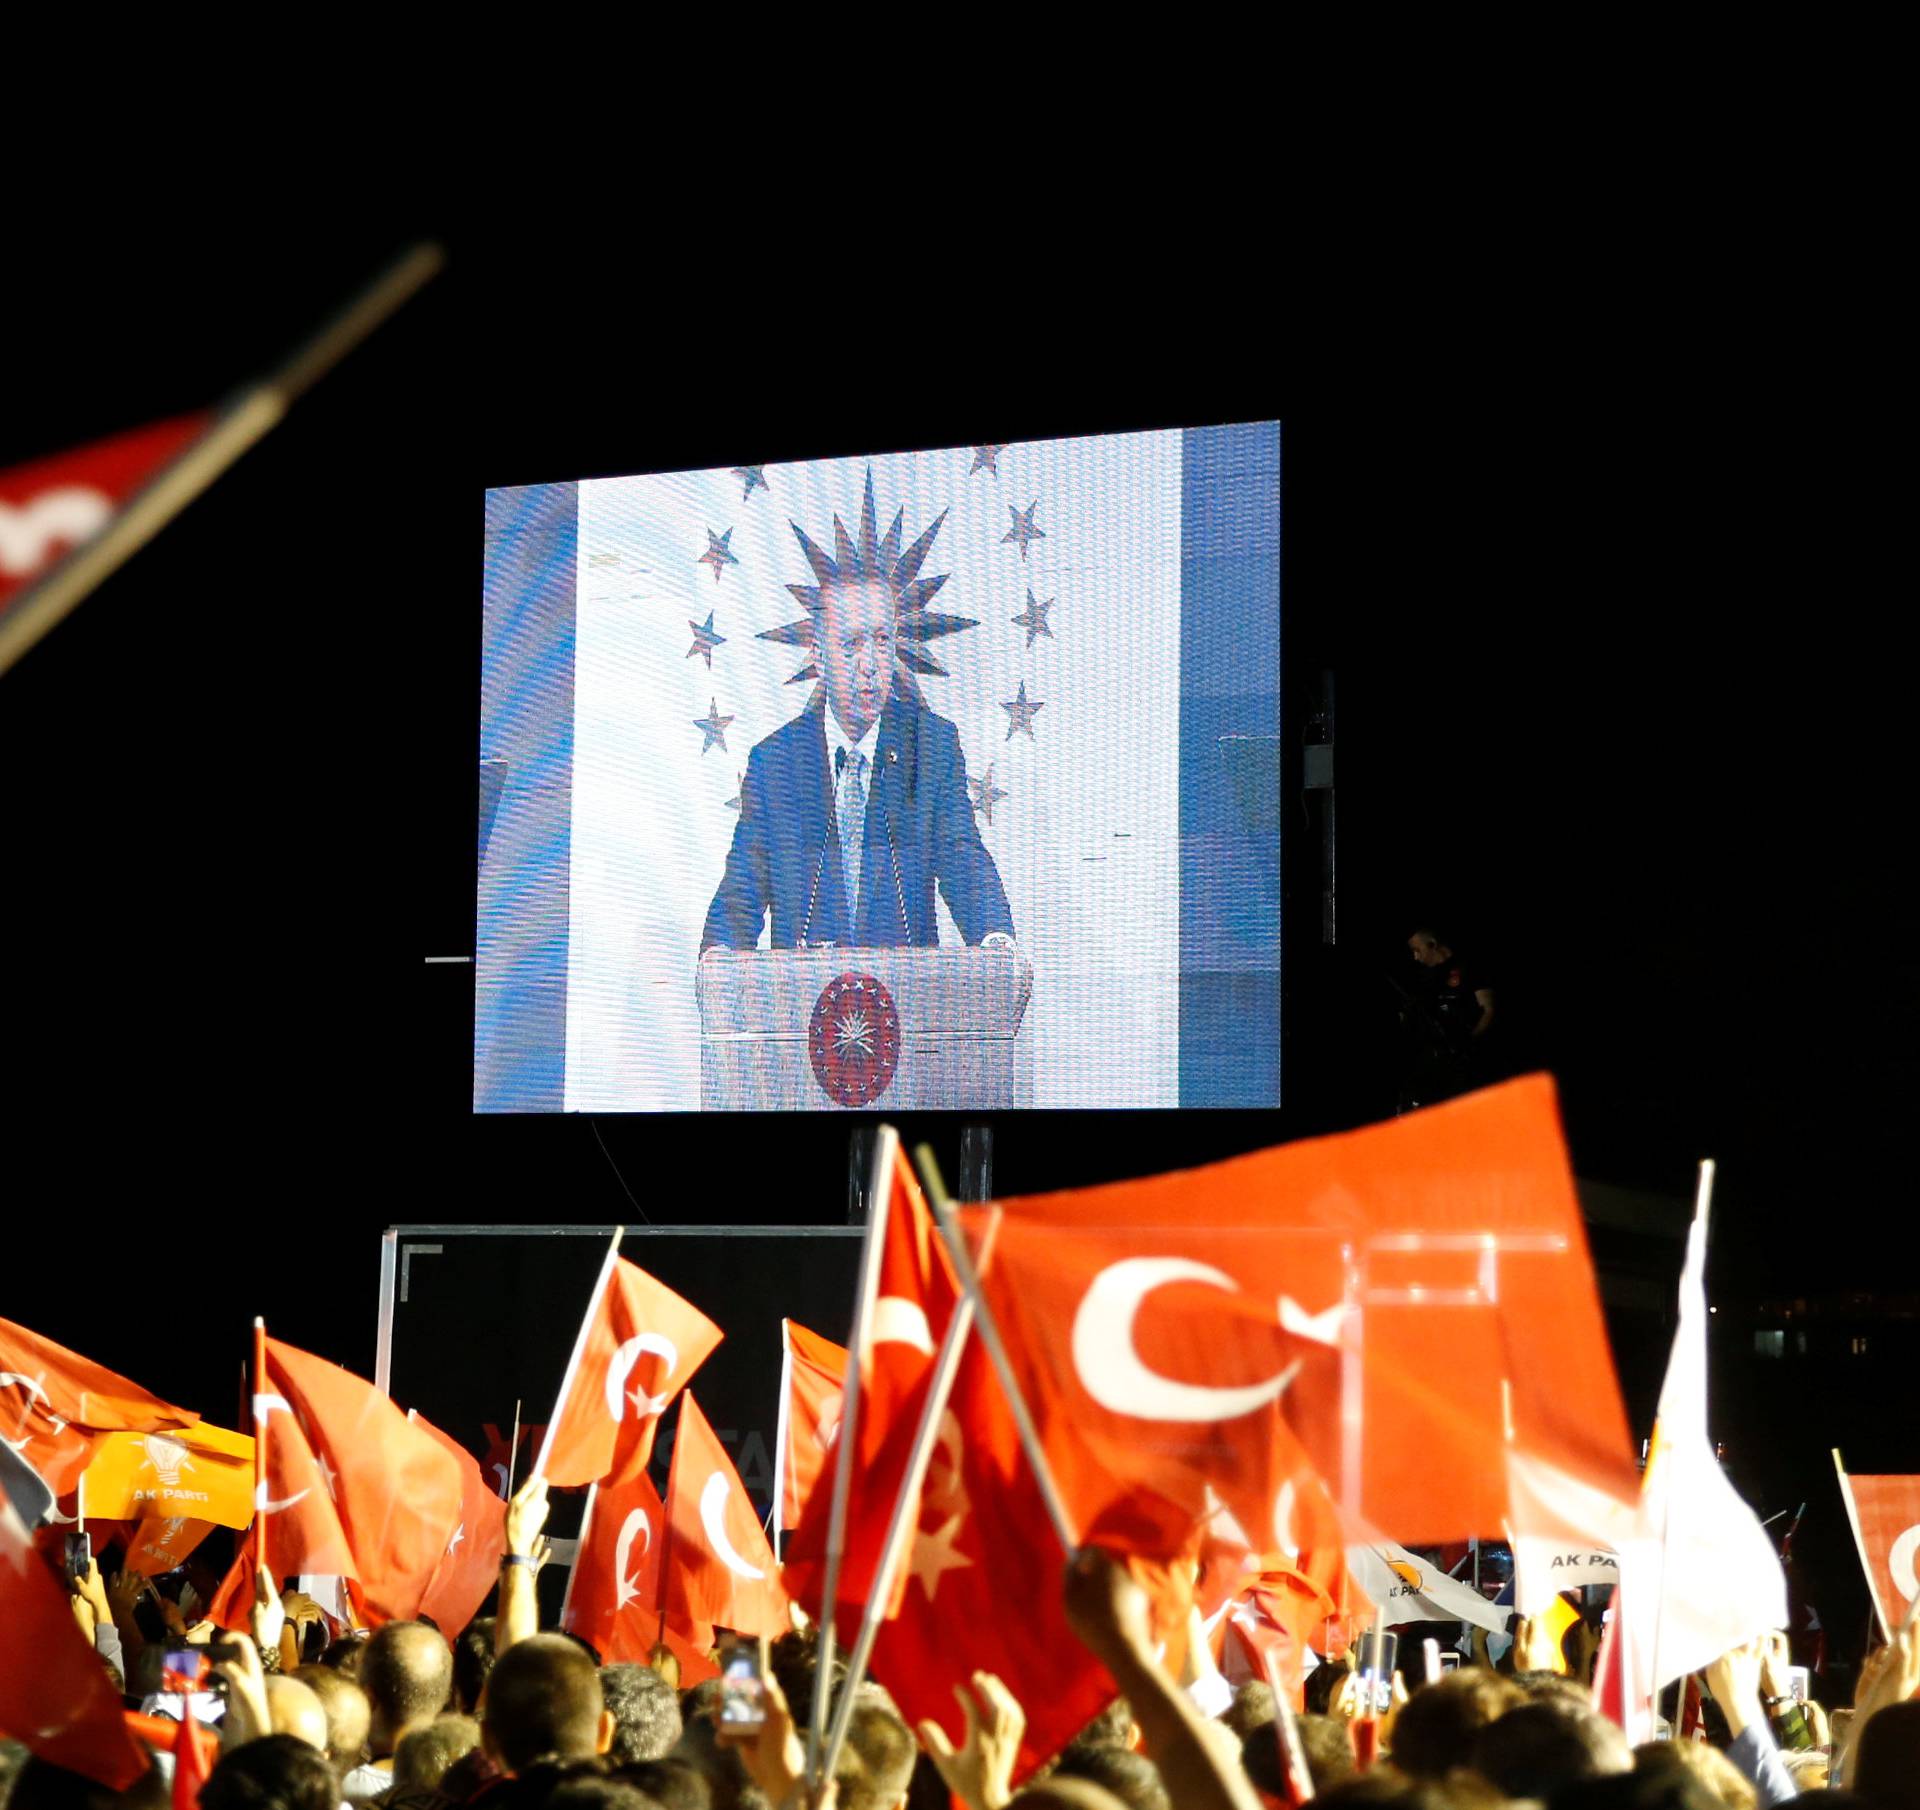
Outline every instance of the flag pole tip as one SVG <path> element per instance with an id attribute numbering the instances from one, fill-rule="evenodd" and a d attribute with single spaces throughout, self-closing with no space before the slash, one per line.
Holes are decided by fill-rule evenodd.
<path id="1" fill-rule="evenodd" d="M 261 1316 L 254 1316 L 253 1325 L 256 1330 L 264 1330 L 264 1318 Z"/>

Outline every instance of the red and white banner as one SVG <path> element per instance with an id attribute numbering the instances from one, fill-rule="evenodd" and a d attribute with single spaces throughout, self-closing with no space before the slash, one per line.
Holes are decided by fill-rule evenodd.
<path id="1" fill-rule="evenodd" d="M 660 1580 L 667 1531 L 665 1508 L 645 1472 L 630 1482 L 596 1485 L 590 1496 L 561 1616 L 562 1627 L 592 1644 L 604 1663 L 646 1663 L 662 1634 Z"/>
<path id="2" fill-rule="evenodd" d="M 1888 1638 L 1902 1625 L 1920 1591 L 1920 1476 L 1848 1474 L 1842 1469 L 1838 1474 L 1883 1635 Z"/>
<path id="3" fill-rule="evenodd" d="M 786 1318 L 782 1322 L 783 1367 L 775 1465 L 774 1539 L 777 1553 L 782 1535 L 800 1524 L 802 1511 L 825 1468 L 842 1420 L 847 1349 Z"/>
<path id="4" fill-rule="evenodd" d="M 661 1588 L 670 1618 L 682 1627 L 713 1624 L 746 1633 L 777 1637 L 789 1628 L 788 1600 L 773 1553 L 731 1460 L 689 1391 L 683 1393 L 674 1443 L 666 1508 L 670 1536 Z"/>

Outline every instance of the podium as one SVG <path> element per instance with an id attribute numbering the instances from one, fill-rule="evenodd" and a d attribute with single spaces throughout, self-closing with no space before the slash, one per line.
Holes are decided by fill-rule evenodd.
<path id="1" fill-rule="evenodd" d="M 1032 988 L 1032 966 L 1017 949 L 906 948 L 709 951 L 698 965 L 696 989 L 701 1029 L 701 1089 L 703 1110 L 1000 1111 L 1032 1104 L 1031 1054 L 1017 1041 Z"/>

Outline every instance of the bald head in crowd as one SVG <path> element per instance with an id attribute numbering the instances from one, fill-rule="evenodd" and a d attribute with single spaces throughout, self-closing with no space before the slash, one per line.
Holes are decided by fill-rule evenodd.
<path id="1" fill-rule="evenodd" d="M 1108 1791 L 1088 1781 L 1077 1779 L 1050 1779 L 1018 1793 L 1011 1801 L 1010 1810 L 1125 1810 L 1125 1806 Z"/>
<path id="2" fill-rule="evenodd" d="M 615 1732 L 615 1720 L 604 1704 L 598 1669 L 590 1655 L 577 1642 L 559 1634 L 543 1633 L 518 1642 L 499 1658 L 487 1681 L 481 1738 L 487 1753 L 503 1771 L 513 1775 L 542 1758 L 585 1759 L 608 1751 Z"/>
<path id="3" fill-rule="evenodd" d="M 376 1759 L 391 1756 L 403 1736 L 432 1722 L 448 1702 L 452 1684 L 452 1652 L 440 1631 L 422 1622 L 390 1622 L 367 1640 L 358 1680 L 370 1703 L 369 1751 Z"/>
<path id="4" fill-rule="evenodd" d="M 291 1676 L 272 1675 L 264 1680 L 272 1733 L 292 1735 L 325 1755 L 329 1748 L 329 1723 L 321 1699 L 308 1684 Z"/>
<path id="5" fill-rule="evenodd" d="M 370 1707 L 366 1694 L 357 1682 L 334 1667 L 317 1663 L 300 1667 L 290 1676 L 309 1686 L 321 1704 L 327 1723 L 326 1752 L 337 1773 L 342 1775 L 359 1765 L 364 1757 L 370 1728 Z"/>

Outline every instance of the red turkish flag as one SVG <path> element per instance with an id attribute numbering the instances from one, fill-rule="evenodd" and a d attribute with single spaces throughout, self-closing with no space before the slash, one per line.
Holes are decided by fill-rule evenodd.
<path id="1" fill-rule="evenodd" d="M 961 1359 L 923 1490 L 897 1614 L 880 1625 L 870 1669 L 895 1698 L 911 1727 L 928 1717 L 940 1723 L 959 1747 L 966 1731 L 952 1689 L 980 1669 L 999 1674 L 1027 1711 L 1028 1720 L 1015 1773 L 1016 1784 L 1061 1748 L 1118 1694 L 1117 1687 L 1068 1627 L 1063 1606 L 1065 1560 L 1020 1445 L 1015 1423 L 982 1346 L 971 1339 Z M 850 1502 L 850 1520 L 885 1525 L 893 1499 L 861 1488 Z M 1009 1613 L 1017 1617 L 1017 1638 L 1009 1638 Z"/>
<path id="2" fill-rule="evenodd" d="M 1890 1634 L 1901 1627 L 1920 1589 L 1920 1476 L 1841 1474 L 1876 1610 L 1884 1630 Z"/>
<path id="3" fill-rule="evenodd" d="M 0 1319 L 0 1435 L 31 1464 L 57 1496 L 73 1491 L 102 1437 L 110 1431 L 158 1432 L 185 1428 L 199 1422 L 198 1413 L 169 1404 L 113 1371 L 11 1321 Z"/>
<path id="4" fill-rule="evenodd" d="M 667 1494 L 668 1546 L 663 1559 L 663 1594 L 669 1617 L 681 1625 L 711 1623 L 748 1634 L 781 1635 L 789 1628 L 788 1599 L 774 1557 L 733 1464 L 689 1391 L 682 1393 Z"/>
<path id="5" fill-rule="evenodd" d="M 1147 1180 L 1008 1202 L 984 1284 L 1067 1501 L 1085 1534 L 1136 1508 L 1131 1550 L 1177 1551 L 1180 1517 L 1137 1517 L 1137 1503 L 1149 1492 L 1197 1519 L 1209 1484 L 1251 1530 L 1270 1523 L 1288 1479 L 1292 1433 L 1330 1489 L 1353 1538 L 1373 1529 L 1404 1542 L 1432 1543 L 1504 1528 L 1528 1532 L 1537 1485 L 1524 1502 L 1509 1487 L 1509 1462 L 1632 1509 L 1639 1483 L 1549 1078 L 1537 1075 L 1374 1127 Z"/>
<path id="6" fill-rule="evenodd" d="M 505 1547 L 506 1505 L 491 1488 L 472 1454 L 414 1409 L 406 1417 L 414 1427 L 424 1430 L 453 1457 L 461 1477 L 461 1503 L 458 1520 L 420 1602 L 420 1608 L 451 1640 L 471 1621 L 495 1585 Z"/>
<path id="7" fill-rule="evenodd" d="M 777 1435 L 774 1527 L 777 1535 L 797 1527 L 817 1480 L 827 1469 L 827 1458 L 840 1428 L 847 1350 L 789 1319 L 782 1319 L 783 1369 L 780 1424 Z"/>
<path id="8" fill-rule="evenodd" d="M 126 1788 L 147 1769 L 146 1754 L 125 1728 L 119 1698 L 95 1650 L 80 1631 L 64 1592 L 36 1554 L 30 1537 L 7 1499 L 0 1495 L 0 1622 L 7 1634 L 0 1646 L 0 1732 L 24 1743 L 35 1755 L 117 1789 Z"/>
<path id="9" fill-rule="evenodd" d="M 578 1486 L 605 1479 L 629 1480 L 643 1471 L 651 1455 L 660 1415 L 724 1335 L 704 1314 L 635 1265 L 610 1253 L 585 1321 L 568 1384 L 550 1430 L 544 1462 L 536 1466 L 554 1486 Z"/>
<path id="10" fill-rule="evenodd" d="M 905 1477 L 914 1435 L 926 1401 L 938 1350 L 961 1294 L 944 1244 L 916 1181 L 896 1145 L 889 1189 L 867 1233 L 882 1240 L 873 1298 L 862 1323 L 859 1395 L 855 1407 L 854 1477 L 863 1500 L 878 1507 L 878 1513 L 848 1517 L 837 1589 L 840 1606 L 856 1613 L 872 1592 L 889 1512 Z M 789 1590 L 816 1619 L 821 1612 L 832 1495 L 830 1470 L 827 1483 L 815 1492 L 787 1551 L 786 1574 Z"/>
<path id="11" fill-rule="evenodd" d="M 371 1610 L 388 1619 L 417 1617 L 465 1510 L 463 1470 L 436 1432 L 411 1423 L 384 1393 L 340 1367 L 276 1340 L 267 1339 L 265 1394 L 255 1400 L 256 1437 L 266 1442 L 266 1471 L 257 1513 L 267 1521 L 267 1556 L 277 1578 L 300 1572 L 356 1579 Z"/>
<path id="12" fill-rule="evenodd" d="M 0 471 L 0 616 L 4 615 L 16 596 L 50 570 L 65 554 L 96 535 L 127 500 L 204 431 L 214 417 L 204 411 L 168 420 Z"/>
<path id="13" fill-rule="evenodd" d="M 660 1634 L 660 1576 L 667 1529 L 665 1507 L 644 1471 L 630 1483 L 596 1485 L 590 1498 L 561 1618 L 562 1627 L 588 1641 L 606 1663 L 646 1663 Z"/>

